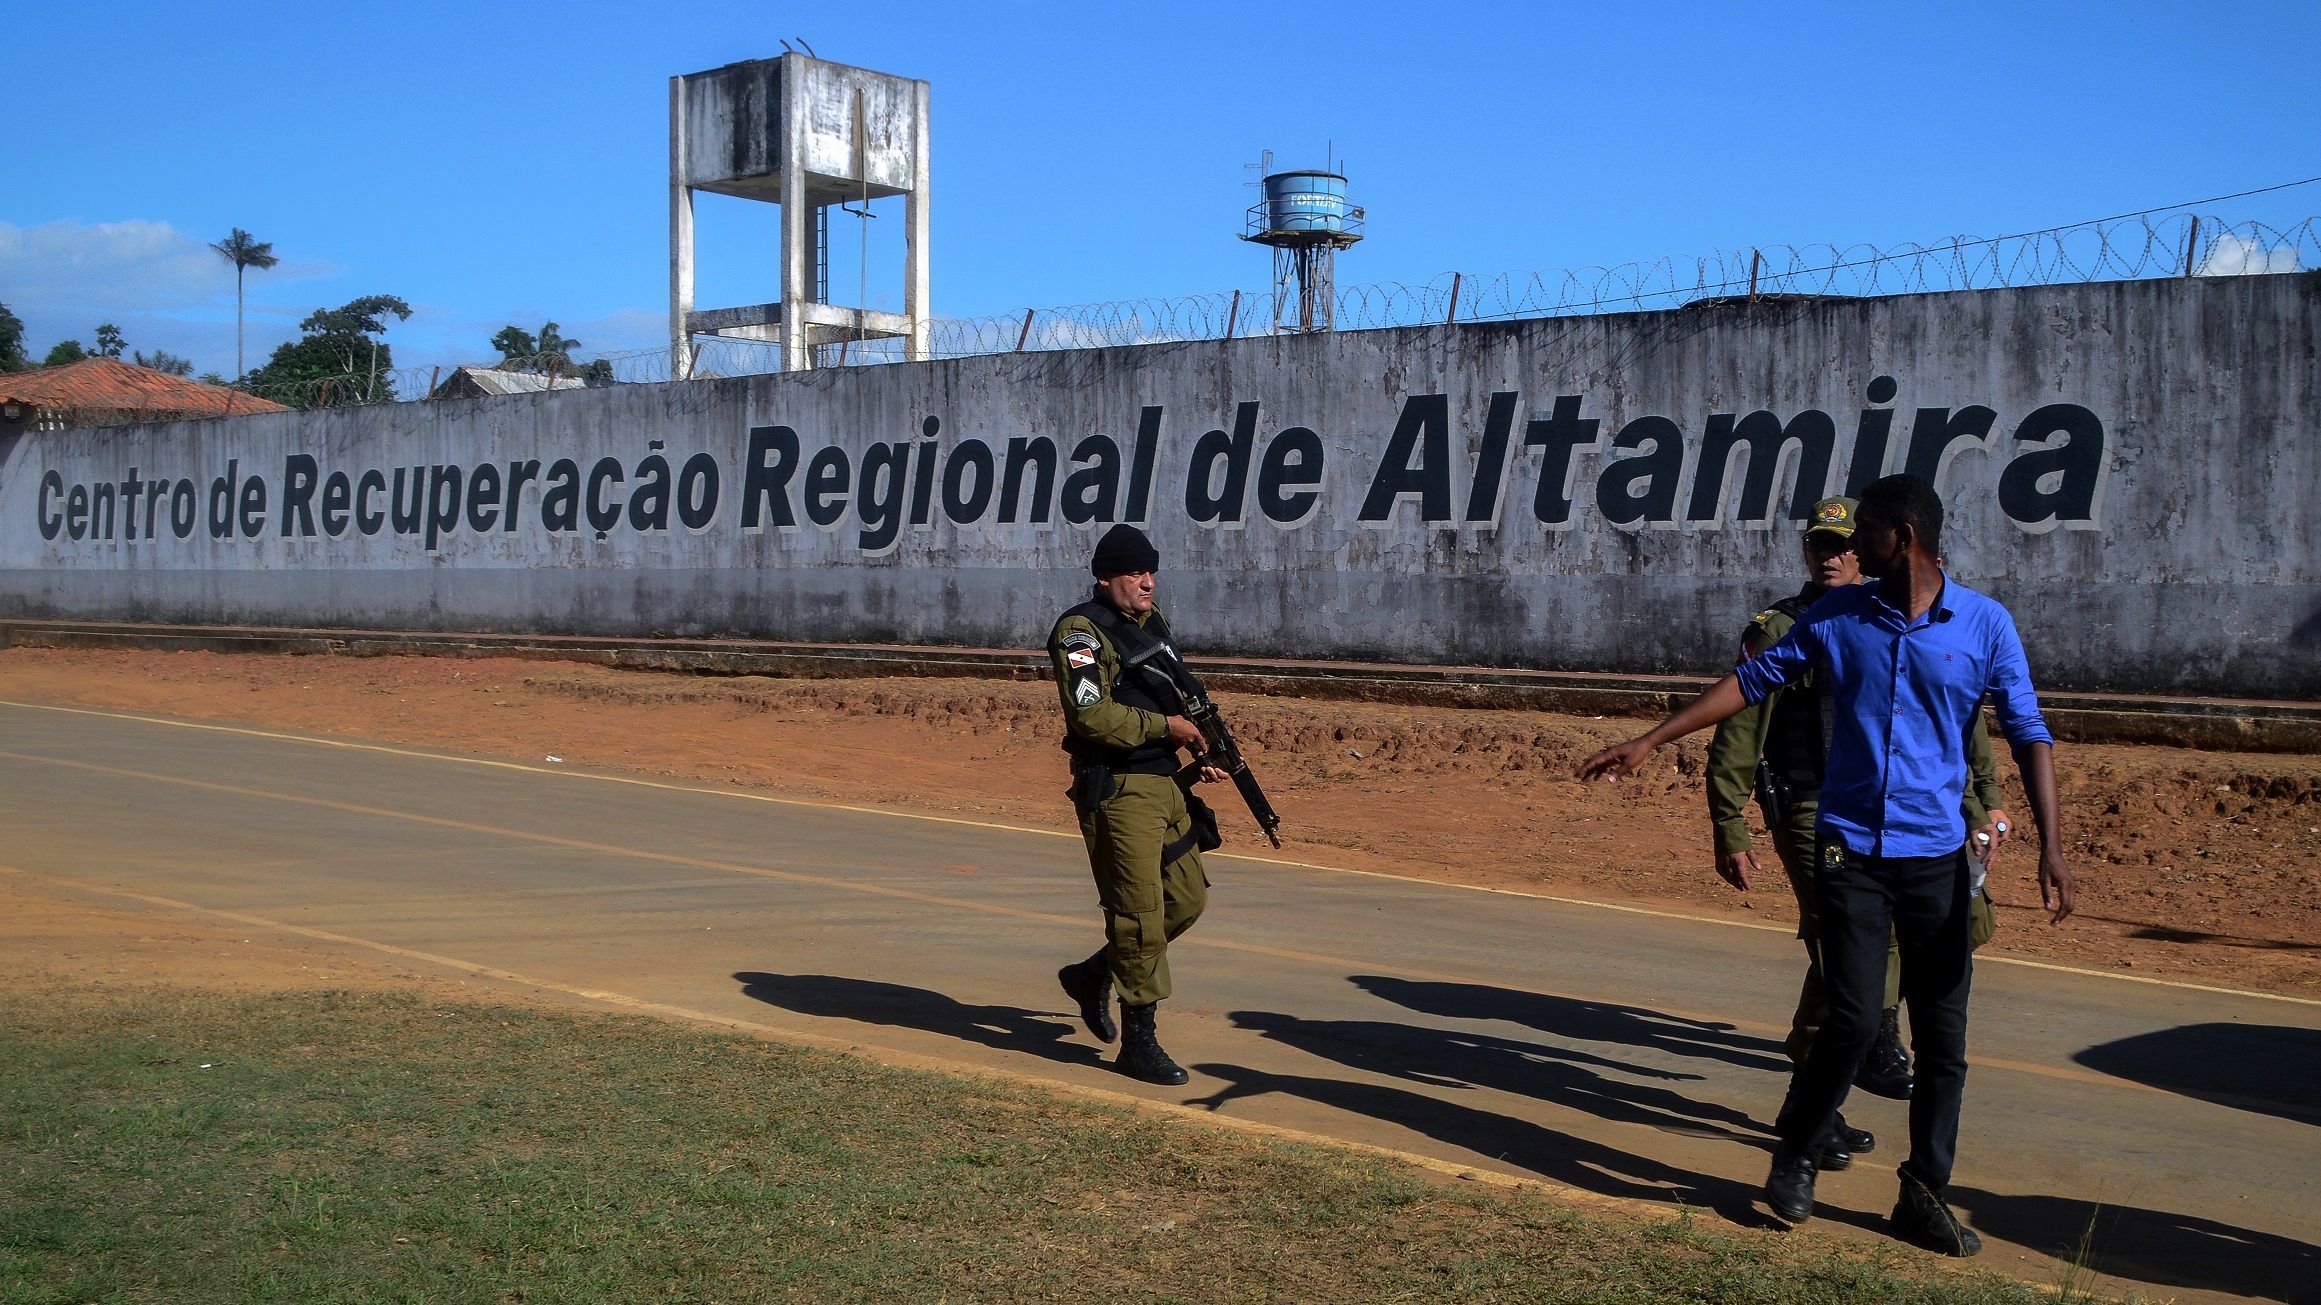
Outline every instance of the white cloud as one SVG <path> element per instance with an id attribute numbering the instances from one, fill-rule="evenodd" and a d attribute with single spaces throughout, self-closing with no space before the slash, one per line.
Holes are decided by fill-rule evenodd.
<path id="1" fill-rule="evenodd" d="M 132 220 L 109 223 L 54 222 L 26 228 L 0 222 L 0 281 L 18 310 L 59 311 L 110 316 L 232 307 L 235 283 L 232 266 L 204 242 L 163 222 Z M 274 284 L 335 273 L 336 269 L 317 262 L 287 261 L 275 268 L 250 273 L 250 284 Z"/>
<path id="2" fill-rule="evenodd" d="M 2197 276 L 2226 276 L 2296 272 L 2302 270 L 2299 250 L 2291 244 L 2269 250 L 2255 240 L 2227 233 L 2217 237 L 2198 265 Z"/>
<path id="3" fill-rule="evenodd" d="M 26 348 L 37 356 L 62 338 L 91 343 L 98 323 L 119 324 L 132 349 L 164 349 L 193 359 L 200 368 L 232 371 L 235 280 L 232 266 L 203 241 L 160 221 L 130 220 L 100 223 L 61 221 L 26 227 L 0 222 L 0 297 L 26 324 Z M 286 260 L 274 269 L 251 272 L 249 316 L 253 365 L 276 340 L 295 334 L 295 321 L 309 309 L 272 308 L 259 300 L 260 287 L 270 291 L 290 282 L 337 274 L 338 268 L 315 261 Z"/>

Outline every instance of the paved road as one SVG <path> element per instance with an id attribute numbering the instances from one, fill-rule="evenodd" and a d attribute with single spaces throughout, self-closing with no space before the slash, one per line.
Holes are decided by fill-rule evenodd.
<path id="1" fill-rule="evenodd" d="M 1178 953 L 1179 998 L 1163 1009 L 1166 1043 L 1195 1076 L 1182 1090 L 1145 1090 L 1110 1072 L 1064 1010 L 1051 971 L 1099 940 L 1078 842 L 1028 831 L 748 798 L 728 792 L 0 703 L 0 865 L 95 892 L 131 893 L 513 973 L 558 987 L 1096 1088 L 1171 1098 L 1224 1114 L 1631 1198 L 1688 1204 L 1747 1224 L 1785 1071 L 1778 1043 L 1802 962 L 1795 943 L 1771 931 L 1224 857 L 1215 859 L 1212 913 Z M 2095 1227 L 2098 1267 L 2124 1287 L 2170 1296 L 2320 1301 L 2321 1005 L 1987 963 L 1978 972 L 1974 1060 L 1955 1201 L 1993 1244 L 1981 1263 L 2053 1282 L 2056 1253 Z M 1851 1116 L 1886 1142 L 1853 1171 L 1824 1178 L 1819 1227 L 1874 1229 L 1890 1204 L 1904 1118 L 1896 1104 L 1857 1098 Z"/>

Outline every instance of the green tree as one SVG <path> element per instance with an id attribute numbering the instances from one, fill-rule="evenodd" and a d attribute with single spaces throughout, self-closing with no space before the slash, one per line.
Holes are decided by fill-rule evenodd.
<path id="1" fill-rule="evenodd" d="M 592 386 L 613 384 L 612 368 L 608 360 L 600 359 L 585 363 L 576 362 L 571 355 L 582 347 L 582 341 L 561 335 L 557 323 L 545 322 L 537 335 L 511 324 L 492 336 L 491 345 L 501 352 L 503 361 L 495 366 L 498 370 L 557 375 L 577 378 Z"/>
<path id="2" fill-rule="evenodd" d="M 503 354 L 503 362 L 497 365 L 499 370 L 570 374 L 576 369 L 570 353 L 582 347 L 581 342 L 561 334 L 556 323 L 549 321 L 544 324 L 537 336 L 511 324 L 496 334 L 490 343 Z"/>
<path id="3" fill-rule="evenodd" d="M 349 406 L 394 398 L 391 348 L 378 337 L 387 329 L 388 319 L 407 320 L 412 311 L 406 302 L 392 295 L 363 296 L 338 308 L 317 310 L 300 323 L 302 337 L 278 347 L 265 365 L 247 375 L 245 388 L 291 407 Z"/>
<path id="4" fill-rule="evenodd" d="M 95 335 L 96 346 L 94 352 L 96 356 L 115 359 L 121 358 L 125 345 L 123 334 L 115 324 L 103 323 L 97 327 Z"/>
<path id="5" fill-rule="evenodd" d="M 4 303 L 0 303 L 0 372 L 13 372 L 27 369 L 31 365 L 23 347 L 23 323 Z"/>
<path id="6" fill-rule="evenodd" d="M 510 324 L 494 335 L 489 343 L 502 354 L 503 361 L 495 367 L 500 370 L 522 370 L 538 352 L 537 339 L 533 334 Z"/>
<path id="7" fill-rule="evenodd" d="M 44 358 L 41 366 L 46 367 L 58 366 L 80 361 L 93 356 L 86 348 L 75 340 L 67 339 L 53 346 Z"/>
<path id="8" fill-rule="evenodd" d="M 142 351 L 134 352 L 131 360 L 135 365 L 178 377 L 190 377 L 194 373 L 191 361 L 158 349 L 150 357 Z"/>
<path id="9" fill-rule="evenodd" d="M 247 374 L 244 364 L 244 278 L 248 268 L 268 269 L 277 265 L 279 260 L 272 252 L 271 242 L 259 242 L 245 230 L 235 226 L 224 240 L 212 244 L 211 248 L 235 265 L 237 276 L 237 378 Z"/>

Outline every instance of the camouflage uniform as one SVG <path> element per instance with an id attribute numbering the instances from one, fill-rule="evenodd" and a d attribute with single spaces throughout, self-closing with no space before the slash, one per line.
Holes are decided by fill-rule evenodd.
<path id="1" fill-rule="evenodd" d="M 1167 998 L 1173 990 L 1166 945 L 1197 921 L 1206 906 L 1208 882 L 1196 844 L 1187 796 L 1175 777 L 1181 765 L 1177 748 L 1167 741 L 1167 714 L 1136 676 L 1123 677 L 1120 654 L 1101 614 L 1084 604 L 1063 614 L 1047 640 L 1068 732 L 1066 748 L 1073 758 L 1079 822 L 1105 919 L 1109 967 L 1122 1003 L 1143 1007 Z M 1166 630 L 1157 610 L 1135 625 Z M 1084 792 L 1089 783 L 1102 787 L 1100 792 Z M 1131 621 L 1114 612 L 1111 620 Z"/>

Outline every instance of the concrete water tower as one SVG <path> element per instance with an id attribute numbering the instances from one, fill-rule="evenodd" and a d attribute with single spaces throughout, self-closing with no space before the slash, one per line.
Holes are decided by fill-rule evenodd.
<path id="1" fill-rule="evenodd" d="M 927 357 L 929 339 L 929 83 L 791 54 L 671 78 L 670 192 L 671 356 L 676 378 L 692 373 L 693 339 L 697 334 L 779 342 L 783 371 L 813 367 L 816 346 L 900 338 L 908 360 Z M 693 193 L 698 190 L 780 205 L 779 301 L 765 304 L 697 310 L 694 305 Z M 830 302 L 828 210 L 840 206 L 867 214 L 868 200 L 902 196 L 906 227 L 903 311 L 897 314 Z"/>
<path id="2" fill-rule="evenodd" d="M 1273 248 L 1275 332 L 1299 333 L 1331 330 L 1334 323 L 1334 254 L 1362 240 L 1365 212 L 1348 201 L 1346 176 L 1333 171 L 1303 170 L 1269 172 L 1263 178 L 1265 198 L 1248 210 L 1243 239 Z M 1265 167 L 1270 168 L 1271 152 L 1267 151 Z"/>

